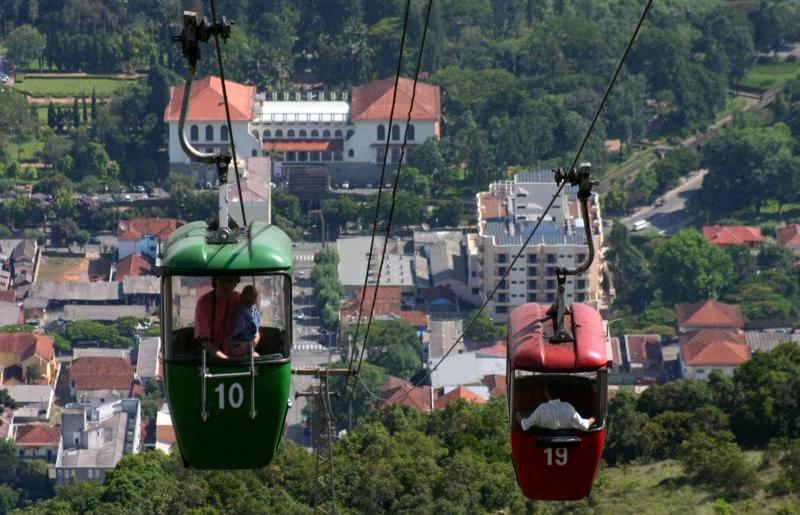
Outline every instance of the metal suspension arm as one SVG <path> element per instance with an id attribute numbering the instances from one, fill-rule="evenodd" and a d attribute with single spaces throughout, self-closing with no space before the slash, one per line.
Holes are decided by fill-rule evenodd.
<path id="1" fill-rule="evenodd" d="M 554 334 L 549 341 L 556 343 L 574 341 L 574 337 L 565 326 L 564 319 L 566 309 L 565 298 L 565 289 L 566 277 L 570 275 L 578 275 L 586 271 L 591 265 L 595 256 L 595 250 L 592 232 L 591 221 L 589 217 L 588 202 L 592 192 L 592 187 L 598 183 L 591 179 L 591 165 L 587 163 L 581 163 L 577 170 L 573 169 L 565 173 L 560 169 L 555 171 L 555 179 L 557 184 L 567 181 L 574 186 L 578 186 L 579 190 L 577 195 L 579 200 L 588 250 L 587 260 L 583 263 L 572 269 L 560 267 L 556 269 L 556 275 L 558 286 L 556 301 L 547 312 L 554 318 Z"/>

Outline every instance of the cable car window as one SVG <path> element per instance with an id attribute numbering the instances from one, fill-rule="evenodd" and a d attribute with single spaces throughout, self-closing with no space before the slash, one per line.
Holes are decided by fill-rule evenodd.
<path id="1" fill-rule="evenodd" d="M 291 324 L 290 311 L 291 287 L 289 279 L 280 273 L 270 275 L 234 277 L 230 276 L 172 276 L 163 282 L 163 297 L 172 299 L 172 309 L 164 309 L 165 334 L 171 335 L 171 340 L 166 342 L 165 351 L 167 360 L 200 362 L 202 349 L 198 334 L 204 332 L 208 333 L 217 349 L 221 350 L 233 362 L 249 359 L 247 341 L 255 341 L 256 361 L 270 361 L 289 357 Z M 241 330 L 240 320 L 249 321 L 244 313 L 251 313 L 253 321 L 258 321 L 258 336 L 247 338 Z M 220 280 L 232 284 L 233 291 L 225 302 L 214 294 L 218 292 L 211 284 L 220 284 Z M 255 290 L 255 297 L 252 291 L 242 294 L 246 286 L 252 286 Z"/>
<path id="2" fill-rule="evenodd" d="M 540 373 L 524 370 L 514 370 L 511 388 L 511 425 L 518 430 L 522 430 L 518 419 L 515 415 L 519 413 L 525 417 L 530 415 L 539 405 L 548 401 L 557 399 L 571 404 L 582 418 L 595 417 L 595 422 L 590 430 L 601 428 L 604 424 L 606 413 L 606 402 L 607 372 L 603 370 L 568 373 Z"/>

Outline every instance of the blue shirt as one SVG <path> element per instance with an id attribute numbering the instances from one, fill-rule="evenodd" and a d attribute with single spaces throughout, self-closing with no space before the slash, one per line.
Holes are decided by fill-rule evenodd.
<path id="1" fill-rule="evenodd" d="M 256 305 L 241 305 L 237 310 L 235 314 L 234 323 L 233 334 L 231 338 L 232 341 L 249 341 L 254 339 L 260 326 L 260 312 Z"/>

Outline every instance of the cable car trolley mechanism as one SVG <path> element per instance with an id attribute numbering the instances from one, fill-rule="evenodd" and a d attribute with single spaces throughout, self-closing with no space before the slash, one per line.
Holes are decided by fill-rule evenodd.
<path id="1" fill-rule="evenodd" d="M 567 181 L 579 189 L 578 194 L 589 253 L 587 261 L 575 269 L 558 268 L 556 272 L 558 287 L 555 303 L 550 307 L 535 303 L 522 304 L 510 313 L 508 329 L 508 382 L 509 422 L 513 464 L 521 491 L 527 498 L 545 500 L 578 500 L 589 495 L 600 460 L 605 436 L 607 381 L 610 354 L 604 321 L 599 313 L 587 304 L 576 302 L 567 307 L 564 300 L 566 276 L 579 274 L 588 269 L 594 257 L 594 244 L 587 206 L 593 184 L 589 164 L 581 164 L 576 171 L 556 172 L 556 183 Z"/>
<path id="2" fill-rule="evenodd" d="M 185 152 L 195 161 L 216 165 L 220 185 L 218 222 L 216 226 L 199 221 L 190 222 L 174 232 L 166 242 L 158 268 L 161 278 L 161 320 L 166 391 L 178 443 L 185 465 L 201 469 L 261 468 L 270 462 L 279 444 L 288 407 L 291 378 L 291 296 L 292 248 L 290 239 L 282 230 L 264 221 L 252 221 L 241 228 L 228 226 L 228 167 L 232 155 L 199 153 L 187 140 L 184 129 L 199 52 L 198 42 L 230 35 L 230 24 L 226 21 L 210 23 L 191 12 L 184 12 L 184 32 L 178 37 L 188 64 L 179 124 L 180 143 Z M 236 150 L 231 140 L 234 163 Z"/>

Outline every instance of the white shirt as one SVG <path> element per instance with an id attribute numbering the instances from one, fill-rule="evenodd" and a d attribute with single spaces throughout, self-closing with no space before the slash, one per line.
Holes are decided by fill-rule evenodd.
<path id="1" fill-rule="evenodd" d="M 531 415 L 521 421 L 521 426 L 525 432 L 532 427 L 536 427 L 555 430 L 572 428 L 587 431 L 591 424 L 590 419 L 583 419 L 576 410 L 570 403 L 555 399 L 539 405 Z"/>

